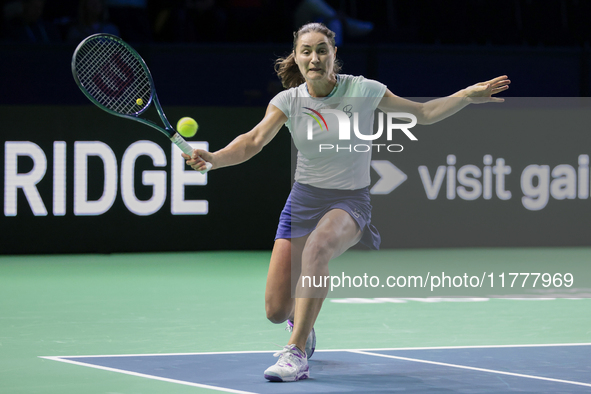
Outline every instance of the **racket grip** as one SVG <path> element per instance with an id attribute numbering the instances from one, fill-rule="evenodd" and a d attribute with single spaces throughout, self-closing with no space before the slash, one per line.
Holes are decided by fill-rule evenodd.
<path id="1" fill-rule="evenodd" d="M 171 137 L 170 136 L 171 141 L 177 145 L 181 150 L 184 153 L 190 156 L 192 155 L 193 151 L 193 149 L 181 135 L 177 132 Z M 206 162 L 206 169 L 203 171 L 199 171 L 203 174 L 207 173 L 212 167 L 212 163 Z"/>

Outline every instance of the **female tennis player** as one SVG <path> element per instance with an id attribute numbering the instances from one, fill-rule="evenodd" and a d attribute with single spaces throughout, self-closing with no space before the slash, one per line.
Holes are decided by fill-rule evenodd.
<path id="1" fill-rule="evenodd" d="M 326 287 L 309 292 L 301 291 L 292 296 L 292 277 L 298 290 L 303 289 L 301 276 L 318 277 L 328 276 L 328 262 L 359 242 L 373 249 L 379 249 L 380 235 L 371 223 L 371 209 L 369 193 L 371 151 L 362 153 L 343 151 L 319 152 L 319 142 L 338 142 L 338 132 L 330 131 L 337 118 L 327 113 L 320 119 L 322 109 L 344 110 L 343 106 L 355 102 L 359 128 L 373 133 L 374 112 L 376 107 L 385 112 L 405 112 L 415 115 L 419 124 L 430 124 L 441 120 L 457 112 L 472 102 L 500 102 L 504 100 L 491 96 L 507 89 L 510 82 L 505 75 L 464 89 L 448 97 L 420 103 L 397 97 L 381 83 L 358 76 L 339 74 L 340 66 L 336 58 L 335 34 L 321 23 L 310 23 L 300 28 L 294 35 L 293 51 L 289 56 L 276 60 L 276 71 L 286 89 L 272 99 L 261 122 L 248 132 L 239 136 L 224 148 L 213 153 L 196 149 L 191 157 L 182 154 L 189 166 L 198 171 L 205 170 L 205 160 L 213 165 L 212 170 L 238 164 L 249 160 L 271 141 L 284 124 L 288 127 L 298 151 L 298 157 L 294 185 L 281 215 L 268 272 L 265 299 L 267 316 L 274 324 L 287 321 L 292 330 L 288 343 L 283 350 L 275 354 L 280 359 L 263 373 L 265 378 L 272 381 L 295 381 L 309 377 L 308 358 L 314 350 L 315 344 L 314 324 L 328 291 Z M 313 126 L 314 130 L 310 140 L 309 128 Z M 309 120 L 315 114 L 318 123 Z"/>

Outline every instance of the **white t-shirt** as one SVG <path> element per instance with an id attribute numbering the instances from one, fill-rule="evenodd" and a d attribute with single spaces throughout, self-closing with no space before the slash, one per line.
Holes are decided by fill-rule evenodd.
<path id="1" fill-rule="evenodd" d="M 386 86 L 374 80 L 367 79 L 362 76 L 355 76 L 339 74 L 336 86 L 329 96 L 315 99 L 309 95 L 306 84 L 283 91 L 274 97 L 270 103 L 280 109 L 288 118 L 285 124 L 289 129 L 298 152 L 295 180 L 300 183 L 324 189 L 354 190 L 364 188 L 370 184 L 371 141 L 360 139 L 356 136 L 353 127 L 356 122 L 361 135 L 373 134 L 374 113 L 386 90 Z M 341 131 L 338 116 L 321 110 L 339 110 L 349 118 L 350 139 L 339 139 Z M 341 125 L 343 119 L 347 120 L 341 114 Z"/>

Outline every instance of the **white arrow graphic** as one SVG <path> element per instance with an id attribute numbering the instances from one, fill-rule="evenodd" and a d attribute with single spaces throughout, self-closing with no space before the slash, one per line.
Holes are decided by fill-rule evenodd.
<path id="1" fill-rule="evenodd" d="M 381 178 L 378 181 L 370 190 L 370 194 L 388 194 L 391 192 L 407 179 L 407 175 L 405 174 L 388 160 L 372 160 L 371 163 L 372 168 L 376 171 Z"/>

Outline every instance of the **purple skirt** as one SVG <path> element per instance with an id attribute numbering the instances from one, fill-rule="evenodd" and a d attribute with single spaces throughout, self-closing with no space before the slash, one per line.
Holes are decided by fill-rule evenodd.
<path id="1" fill-rule="evenodd" d="M 371 223 L 371 209 L 369 189 L 347 190 L 323 189 L 295 182 L 281 215 L 275 239 L 286 239 L 297 238 L 307 235 L 313 231 L 322 217 L 329 211 L 333 209 L 342 209 L 349 213 L 357 223 L 362 232 L 361 244 L 378 251 L 381 240 L 380 234 Z"/>

